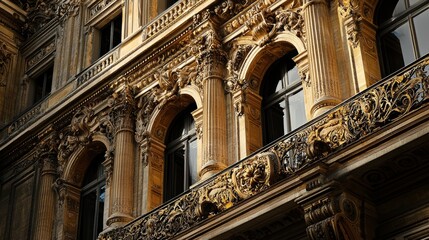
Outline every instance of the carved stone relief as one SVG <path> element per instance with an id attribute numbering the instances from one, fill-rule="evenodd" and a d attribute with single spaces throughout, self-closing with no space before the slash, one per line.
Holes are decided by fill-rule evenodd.
<path id="1" fill-rule="evenodd" d="M 10 61 L 11 61 L 12 55 L 7 49 L 6 44 L 2 42 L 0 42 L 0 87 L 5 87 L 6 85 L 6 78 L 8 73 Z"/>
<path id="2" fill-rule="evenodd" d="M 351 46 L 355 48 L 358 46 L 361 35 L 360 23 L 362 19 L 361 12 L 360 1 L 356 0 L 340 0 L 338 3 L 340 15 L 343 17 L 346 28 L 347 37 Z"/>

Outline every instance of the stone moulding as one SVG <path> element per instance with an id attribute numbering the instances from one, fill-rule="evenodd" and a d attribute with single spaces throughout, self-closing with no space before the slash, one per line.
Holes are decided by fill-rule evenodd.
<path id="1" fill-rule="evenodd" d="M 326 159 L 329 155 L 346 147 L 371 134 L 378 132 L 387 124 L 391 124 L 413 111 L 426 105 L 429 99 L 429 77 L 426 72 L 429 64 L 429 55 L 395 76 L 384 80 L 378 83 L 341 104 L 320 117 L 308 123 L 257 154 L 247 158 L 216 175 L 199 185 L 149 213 L 138 218 L 124 227 L 115 229 L 100 235 L 99 239 L 103 240 L 118 239 L 169 239 L 197 225 L 204 220 L 229 209 L 239 204 L 246 199 L 258 194 L 267 189 L 273 184 L 286 179 L 305 167 Z"/>

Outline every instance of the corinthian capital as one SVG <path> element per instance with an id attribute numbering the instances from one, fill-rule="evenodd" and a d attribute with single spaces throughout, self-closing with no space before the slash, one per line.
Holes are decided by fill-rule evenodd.
<path id="1" fill-rule="evenodd" d="M 123 130 L 133 131 L 134 122 L 135 108 L 136 104 L 135 103 L 134 96 L 131 86 L 126 85 L 118 92 L 113 93 L 113 94 L 109 100 L 109 105 L 113 108 L 110 114 L 115 127 L 116 132 Z"/>
<path id="2" fill-rule="evenodd" d="M 197 46 L 197 51 L 196 53 L 198 66 L 199 64 L 200 71 L 203 75 L 205 77 L 216 75 L 220 77 L 223 77 L 225 71 L 225 65 L 227 61 L 227 55 L 223 49 L 222 43 L 218 34 L 219 31 L 213 23 L 208 21 L 193 33 L 197 36 L 197 41 L 195 45 Z"/>

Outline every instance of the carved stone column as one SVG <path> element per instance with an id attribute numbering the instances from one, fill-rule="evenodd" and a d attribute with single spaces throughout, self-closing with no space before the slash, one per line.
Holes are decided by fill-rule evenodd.
<path id="1" fill-rule="evenodd" d="M 122 226 L 133 219 L 132 215 L 133 203 L 134 169 L 135 150 L 134 127 L 134 111 L 135 105 L 133 95 L 131 90 L 127 85 L 119 92 L 114 94 L 111 103 L 113 108 L 111 114 L 115 128 L 115 149 L 114 158 L 113 179 L 111 185 L 111 214 L 106 224 L 110 227 L 115 227 Z"/>
<path id="2" fill-rule="evenodd" d="M 329 23 L 330 17 L 328 4 L 331 1 L 327 0 L 303 0 L 303 13 L 305 22 L 305 26 L 307 34 L 307 41 L 309 64 L 311 87 L 314 100 L 310 111 L 313 117 L 320 115 L 339 103 L 341 98 L 339 85 L 337 64 L 336 59 L 335 45 Z"/>
<path id="3" fill-rule="evenodd" d="M 203 91 L 204 95 L 203 100 L 203 123 L 202 127 L 203 131 L 203 151 L 202 166 L 199 173 L 202 180 L 213 175 L 226 167 L 227 154 L 226 121 L 226 113 L 225 94 L 223 84 L 223 80 L 226 67 L 226 56 L 222 49 L 221 43 L 216 35 L 216 31 L 211 22 L 205 22 L 200 28 L 201 33 L 199 38 L 200 50 L 198 58 L 199 70 L 203 78 Z"/>
<path id="4" fill-rule="evenodd" d="M 364 234 L 365 234 L 362 228 L 363 220 L 363 206 L 362 201 L 352 194 L 344 191 L 335 186 L 330 185 L 317 190 L 319 191 L 311 190 L 312 193 L 299 199 L 298 202 L 304 209 L 305 215 L 305 220 L 307 224 L 307 234 L 309 238 L 313 240 L 320 239 L 328 240 L 347 239 L 345 240 L 363 239 Z"/>
<path id="5" fill-rule="evenodd" d="M 36 215 L 34 237 L 33 239 L 52 239 L 53 235 L 55 215 L 55 193 L 52 186 L 57 176 L 56 166 L 57 168 L 56 152 L 52 151 L 40 153 L 41 176 L 40 179 L 37 203 L 36 210 Z"/>

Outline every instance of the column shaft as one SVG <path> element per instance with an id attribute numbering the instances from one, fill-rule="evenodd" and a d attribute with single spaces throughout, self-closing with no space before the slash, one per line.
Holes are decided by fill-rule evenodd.
<path id="1" fill-rule="evenodd" d="M 54 227 L 55 209 L 55 194 L 52 186 L 54 182 L 56 177 L 56 173 L 54 165 L 51 158 L 50 160 L 49 157 L 47 159 L 43 159 L 43 167 L 41 173 L 40 184 L 40 188 L 38 194 L 38 198 L 36 210 L 36 217 L 35 226 L 34 239 L 52 239 L 53 231 Z"/>
<path id="2" fill-rule="evenodd" d="M 309 64 L 312 92 L 314 99 L 311 109 L 312 116 L 315 117 L 330 109 L 340 102 L 340 91 L 338 79 L 338 71 L 335 54 L 335 46 L 329 22 L 330 18 L 328 4 L 326 0 L 306 0 L 304 3 L 304 16 L 307 35 L 307 39 Z"/>

